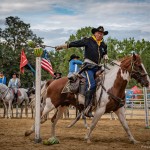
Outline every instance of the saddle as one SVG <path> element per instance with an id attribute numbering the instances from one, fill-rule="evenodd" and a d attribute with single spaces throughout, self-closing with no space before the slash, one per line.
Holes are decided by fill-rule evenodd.
<path id="1" fill-rule="evenodd" d="M 18 88 L 16 93 L 15 93 L 15 89 L 12 89 L 14 95 L 15 94 L 18 96 L 21 96 L 21 93 L 19 89 Z"/>
<path id="2" fill-rule="evenodd" d="M 18 88 L 16 93 L 15 94 L 15 89 L 12 89 L 14 96 L 13 103 L 17 103 L 17 100 L 20 95 L 21 97 L 21 93 L 19 89 Z"/>
<path id="3" fill-rule="evenodd" d="M 68 76 L 68 81 L 64 88 L 63 89 L 61 93 L 69 93 L 80 94 L 84 96 L 85 96 L 86 82 L 86 78 L 80 74 L 87 69 L 90 69 L 91 68 L 96 66 L 96 67 L 98 67 L 100 69 L 96 72 L 95 77 L 96 82 L 97 84 L 100 80 L 100 78 L 97 78 L 103 73 L 104 69 L 102 69 L 102 67 L 97 65 L 97 66 L 92 64 L 85 63 L 87 64 L 83 66 L 79 72 L 80 73 L 76 73 L 69 77 Z"/>

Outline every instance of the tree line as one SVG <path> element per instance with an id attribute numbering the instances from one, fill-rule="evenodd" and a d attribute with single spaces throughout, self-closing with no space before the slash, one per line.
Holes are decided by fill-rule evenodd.
<path id="1" fill-rule="evenodd" d="M 5 19 L 5 29 L 0 29 L 0 71 L 3 71 L 8 80 L 7 81 L 11 78 L 11 74 L 16 71 L 21 79 L 22 87 L 31 87 L 33 84 L 35 80 L 35 76 L 31 71 L 28 66 L 25 67 L 25 71 L 24 75 L 19 73 L 20 58 L 21 50 L 24 49 L 28 60 L 30 64 L 34 69 L 35 67 L 35 57 L 32 49 L 28 47 L 28 40 L 31 40 L 42 46 L 43 42 L 43 37 L 39 37 L 35 34 L 33 32 L 30 28 L 30 24 L 24 23 L 20 18 L 11 16 Z M 121 42 L 120 40 L 109 37 L 106 39 L 104 39 L 106 44 L 107 44 L 108 50 L 108 55 L 111 61 L 112 60 L 117 60 L 129 55 L 134 52 L 138 54 L 140 54 L 142 61 L 149 75 L 150 75 L 150 69 L 149 65 L 150 61 L 150 42 L 143 39 L 141 40 L 137 40 L 137 41 L 133 38 L 123 39 Z M 69 50 L 65 51 L 65 50 L 57 52 L 53 50 L 53 49 L 49 51 L 49 55 L 54 71 L 56 71 L 61 72 L 64 77 L 68 74 L 69 60 L 70 56 L 74 53 L 79 56 L 81 60 L 83 60 L 84 52 L 83 48 L 70 48 Z M 92 27 L 83 27 L 85 28 L 78 29 L 76 33 L 71 35 L 70 36 L 66 43 L 84 38 L 85 37 L 89 37 L 92 35 L 91 31 Z M 51 78 L 50 74 L 43 70 L 42 71 L 42 80 L 47 80 Z M 132 79 L 128 85 L 129 88 L 138 84 L 133 80 Z M 63 43 L 57 43 L 59 44 L 57 45 L 61 44 Z"/>

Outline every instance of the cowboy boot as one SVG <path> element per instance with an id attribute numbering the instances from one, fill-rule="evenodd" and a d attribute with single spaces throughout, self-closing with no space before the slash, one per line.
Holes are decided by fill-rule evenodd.
<path id="1" fill-rule="evenodd" d="M 94 117 L 92 113 L 92 98 L 95 91 L 96 90 L 90 90 L 86 92 L 85 99 L 85 109 L 84 113 L 86 117 Z"/>
<path id="2" fill-rule="evenodd" d="M 18 103 L 17 102 L 17 100 L 18 96 L 16 92 L 14 95 L 14 104 Z"/>

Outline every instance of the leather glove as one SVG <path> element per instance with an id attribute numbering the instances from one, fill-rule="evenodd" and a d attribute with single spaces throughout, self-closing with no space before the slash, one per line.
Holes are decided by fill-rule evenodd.
<path id="1" fill-rule="evenodd" d="M 105 55 L 104 56 L 104 60 L 108 60 L 109 59 L 107 54 Z"/>
<path id="2" fill-rule="evenodd" d="M 67 49 L 68 47 L 68 45 L 66 44 L 58 46 L 55 47 L 56 52 L 57 51 L 63 49 Z"/>

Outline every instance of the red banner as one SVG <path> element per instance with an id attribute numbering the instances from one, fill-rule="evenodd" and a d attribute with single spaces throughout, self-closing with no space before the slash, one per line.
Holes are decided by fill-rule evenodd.
<path id="1" fill-rule="evenodd" d="M 24 73 L 24 65 L 25 67 L 28 63 L 28 61 L 25 54 L 23 49 L 22 48 L 21 55 L 20 68 L 20 72 L 23 73 Z"/>

